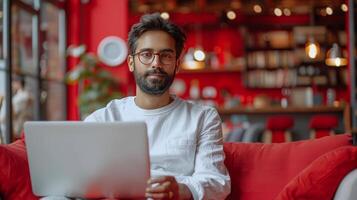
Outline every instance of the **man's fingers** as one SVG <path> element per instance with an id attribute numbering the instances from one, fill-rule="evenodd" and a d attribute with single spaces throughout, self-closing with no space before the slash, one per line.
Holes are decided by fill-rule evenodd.
<path id="1" fill-rule="evenodd" d="M 151 178 L 148 180 L 148 184 L 161 183 L 165 182 L 166 181 L 170 181 L 174 178 L 173 177 L 167 176 L 163 176 L 161 177 Z"/>
<path id="2" fill-rule="evenodd" d="M 156 193 L 167 192 L 169 190 L 171 183 L 170 181 L 167 181 L 163 183 L 158 185 L 159 186 L 149 187 L 148 187 L 146 191 L 152 193 Z"/>
<path id="3" fill-rule="evenodd" d="M 161 199 L 168 199 L 169 197 L 169 193 L 146 193 L 146 198 Z"/>
<path id="4" fill-rule="evenodd" d="M 178 186 L 176 181 L 174 177 L 172 176 L 164 176 L 162 177 L 158 177 L 149 179 L 148 182 L 148 186 L 146 190 L 146 196 L 147 198 L 158 199 L 172 199 L 178 192 Z"/>

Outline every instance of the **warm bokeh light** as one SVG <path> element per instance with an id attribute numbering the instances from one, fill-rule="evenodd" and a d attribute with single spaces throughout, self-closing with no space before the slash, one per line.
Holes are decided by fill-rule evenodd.
<path id="1" fill-rule="evenodd" d="M 345 58 L 327 58 L 325 61 L 326 65 L 331 66 L 337 67 L 346 66 L 347 64 L 347 59 Z"/>
<path id="2" fill-rule="evenodd" d="M 341 5 L 341 9 L 343 12 L 347 12 L 348 10 L 348 6 L 344 3 L 342 4 Z"/>
<path id="3" fill-rule="evenodd" d="M 167 20 L 171 17 L 170 16 L 168 12 L 162 12 L 160 16 L 162 16 L 160 17 L 164 19 Z"/>
<path id="4" fill-rule="evenodd" d="M 305 51 L 309 58 L 314 59 L 316 58 L 319 53 L 319 48 L 318 44 L 317 44 L 313 42 L 309 43 L 311 42 L 307 43 Z"/>
<path id="5" fill-rule="evenodd" d="M 196 49 L 194 52 L 194 59 L 198 61 L 204 61 L 205 59 L 205 53 L 200 49 Z"/>
<path id="6" fill-rule="evenodd" d="M 231 20 L 234 20 L 236 17 L 236 13 L 233 11 L 228 11 L 226 14 L 227 18 Z"/>
<path id="7" fill-rule="evenodd" d="M 321 9 L 320 12 L 321 17 L 322 16 L 326 16 L 327 14 L 326 13 L 326 9 Z"/>
<path id="8" fill-rule="evenodd" d="M 274 10 L 274 14 L 277 16 L 282 16 L 282 10 L 279 8 L 275 8 Z"/>
<path id="9" fill-rule="evenodd" d="M 333 13 L 333 9 L 330 7 L 326 7 L 326 11 L 327 15 L 332 15 Z"/>
<path id="10" fill-rule="evenodd" d="M 291 15 L 291 10 L 287 8 L 283 9 L 283 11 L 284 15 L 289 16 Z"/>
<path id="11" fill-rule="evenodd" d="M 326 57 L 325 64 L 329 66 L 331 66 L 338 67 L 347 65 L 348 63 L 347 59 L 342 56 L 341 50 L 338 44 L 336 43 L 334 43 L 330 49 L 328 51 Z"/>
<path id="12" fill-rule="evenodd" d="M 205 63 L 204 62 L 200 62 L 192 60 L 190 61 L 186 61 L 182 63 L 182 69 L 189 70 L 196 70 L 203 69 L 205 67 Z"/>
<path id="13" fill-rule="evenodd" d="M 257 13 L 261 13 L 262 11 L 262 7 L 260 5 L 256 4 L 253 6 L 253 9 L 256 14 Z"/>

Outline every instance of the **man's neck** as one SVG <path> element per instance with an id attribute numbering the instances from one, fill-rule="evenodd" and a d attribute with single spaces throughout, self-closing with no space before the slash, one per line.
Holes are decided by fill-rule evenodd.
<path id="1" fill-rule="evenodd" d="M 167 91 L 161 95 L 153 95 L 147 94 L 143 92 L 138 88 L 137 89 L 135 101 L 136 105 L 144 109 L 155 109 L 163 107 L 171 103 L 172 101 L 172 99 L 168 91 Z"/>

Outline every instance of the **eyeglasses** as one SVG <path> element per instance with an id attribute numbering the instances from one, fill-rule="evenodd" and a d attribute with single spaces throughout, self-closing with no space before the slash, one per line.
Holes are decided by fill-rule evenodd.
<path id="1" fill-rule="evenodd" d="M 159 60 L 162 64 L 167 65 L 173 64 L 175 61 L 176 57 L 174 52 L 168 51 L 163 51 L 155 53 L 151 50 L 144 50 L 131 55 L 133 56 L 137 55 L 139 59 L 140 62 L 145 65 L 149 65 L 150 64 L 154 61 L 155 55 L 157 55 L 159 56 Z"/>

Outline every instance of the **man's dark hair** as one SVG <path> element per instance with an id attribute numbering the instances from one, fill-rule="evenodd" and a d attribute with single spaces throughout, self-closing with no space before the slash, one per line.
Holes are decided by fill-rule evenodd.
<path id="1" fill-rule="evenodd" d="M 147 14 L 142 16 L 139 23 L 133 25 L 129 33 L 128 37 L 128 41 L 129 51 L 132 56 L 135 52 L 136 48 L 136 43 L 138 39 L 141 35 L 147 31 L 158 30 L 164 31 L 174 38 L 175 42 L 176 56 L 178 58 L 183 50 L 184 44 L 186 40 L 186 36 L 184 32 L 176 25 L 169 21 L 162 18 L 159 13 L 154 13 L 152 14 Z"/>

